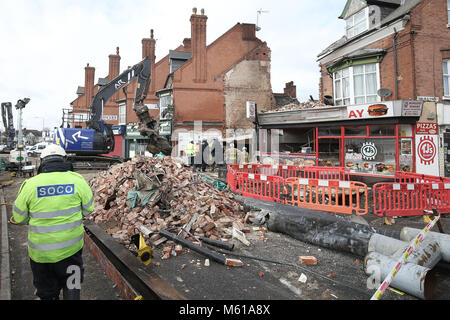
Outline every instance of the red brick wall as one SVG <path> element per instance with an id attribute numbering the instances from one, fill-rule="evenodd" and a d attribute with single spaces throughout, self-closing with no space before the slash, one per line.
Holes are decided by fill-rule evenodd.
<path id="1" fill-rule="evenodd" d="M 182 67 L 175 72 L 173 85 L 174 89 L 175 123 L 180 125 L 184 122 L 198 120 L 225 123 L 225 115 L 224 88 L 223 77 L 231 68 L 245 58 L 252 60 L 270 61 L 270 50 L 267 46 L 262 46 L 263 43 L 255 37 L 255 33 L 254 25 L 237 24 L 227 32 L 207 47 L 206 66 L 206 82 L 200 82 L 194 80 L 196 76 L 194 63 L 190 60 Z M 251 52 L 260 45 L 261 49 Z M 251 56 L 246 56 L 252 52 Z"/>
<path id="2" fill-rule="evenodd" d="M 442 60 L 450 57 L 450 30 L 447 26 L 448 22 L 446 0 L 423 0 L 420 4 L 413 8 L 410 14 L 411 18 L 405 29 L 399 33 L 397 42 L 398 86 L 398 99 L 415 99 L 419 96 L 432 96 L 442 98 L 443 94 Z M 386 100 L 395 100 L 395 76 L 393 44 L 393 35 L 369 45 L 369 47 L 385 49 L 387 52 L 380 66 L 380 87 L 392 90 L 393 95 Z M 322 65 L 319 87 L 320 97 L 327 95 L 332 95 L 332 81 Z"/>

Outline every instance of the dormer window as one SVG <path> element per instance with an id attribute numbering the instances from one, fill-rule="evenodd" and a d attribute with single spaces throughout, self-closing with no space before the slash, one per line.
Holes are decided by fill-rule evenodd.
<path id="1" fill-rule="evenodd" d="M 346 34 L 347 38 L 351 38 L 369 29 L 369 20 L 368 15 L 369 11 L 367 6 L 366 8 L 365 8 L 346 19 Z"/>

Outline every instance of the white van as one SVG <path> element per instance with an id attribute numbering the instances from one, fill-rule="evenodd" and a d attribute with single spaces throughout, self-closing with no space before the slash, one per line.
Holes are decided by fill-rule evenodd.
<path id="1" fill-rule="evenodd" d="M 34 155 L 40 156 L 41 152 L 48 146 L 48 143 L 44 142 L 40 142 L 42 143 L 37 143 L 27 150 L 28 156 L 36 156 Z"/>

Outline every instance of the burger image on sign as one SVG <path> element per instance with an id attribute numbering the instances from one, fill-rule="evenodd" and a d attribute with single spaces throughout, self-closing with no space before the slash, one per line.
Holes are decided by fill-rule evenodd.
<path id="1" fill-rule="evenodd" d="M 367 111 L 370 117 L 371 116 L 375 117 L 379 116 L 383 116 L 387 114 L 389 109 L 388 108 L 385 104 L 377 104 L 369 106 Z"/>

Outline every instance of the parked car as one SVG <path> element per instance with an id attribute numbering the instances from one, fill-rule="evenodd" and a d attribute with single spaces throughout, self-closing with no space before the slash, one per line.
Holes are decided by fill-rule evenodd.
<path id="1" fill-rule="evenodd" d="M 34 155 L 40 156 L 41 153 L 43 149 L 44 149 L 47 147 L 48 143 L 44 142 L 36 144 L 35 145 L 30 147 L 27 151 L 28 156 L 36 156 Z"/>

